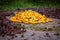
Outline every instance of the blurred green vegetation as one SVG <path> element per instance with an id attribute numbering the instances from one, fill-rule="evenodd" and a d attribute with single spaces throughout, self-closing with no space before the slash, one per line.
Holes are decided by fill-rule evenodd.
<path id="1" fill-rule="evenodd" d="M 60 28 L 59 27 L 53 28 L 50 29 L 52 30 L 47 29 L 49 28 L 45 29 L 42 27 L 35 26 L 31 26 L 30 28 L 31 30 L 40 31 L 60 31 Z"/>
<path id="2" fill-rule="evenodd" d="M 40 8 L 47 7 L 51 7 L 60 8 L 60 0 L 0 0 L 0 10 L 14 10 L 18 8 Z"/>

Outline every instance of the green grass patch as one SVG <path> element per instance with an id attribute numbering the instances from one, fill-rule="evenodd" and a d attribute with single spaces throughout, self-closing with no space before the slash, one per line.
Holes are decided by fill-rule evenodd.
<path id="1" fill-rule="evenodd" d="M 60 31 L 60 27 L 56 28 L 54 28 L 54 31 Z"/>
<path id="2" fill-rule="evenodd" d="M 46 29 L 43 29 L 45 28 L 35 26 L 31 26 L 30 29 L 33 30 L 38 31 L 60 31 L 60 28 L 59 27 L 53 28 L 51 28 L 51 30 L 48 29 L 50 28 Z"/>
<path id="3" fill-rule="evenodd" d="M 60 8 L 60 4 L 52 2 L 47 2 L 49 1 L 44 2 L 46 1 L 38 2 L 40 1 L 36 2 L 31 1 L 33 0 L 30 1 L 26 0 L 27 1 L 23 0 L 18 0 L 20 1 L 17 0 L 12 2 L 7 2 L 3 4 L 5 5 L 1 4 L 0 6 L 0 10 L 16 10 L 18 8 L 40 8 L 47 7 L 51 7 Z"/>
<path id="4" fill-rule="evenodd" d="M 33 26 L 31 26 L 30 29 L 33 30 L 40 31 L 44 28 Z"/>

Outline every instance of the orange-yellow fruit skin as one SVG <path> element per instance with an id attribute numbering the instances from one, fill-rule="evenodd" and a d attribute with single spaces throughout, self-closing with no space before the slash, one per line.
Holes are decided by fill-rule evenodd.
<path id="1" fill-rule="evenodd" d="M 21 11 L 19 12 L 14 16 L 9 19 L 14 22 L 18 22 L 22 23 L 21 22 L 30 24 L 28 23 L 32 24 L 43 23 L 49 22 L 51 22 L 54 21 L 50 19 L 46 17 L 46 16 L 39 13 L 35 11 L 29 10 L 24 10 L 26 11 Z"/>

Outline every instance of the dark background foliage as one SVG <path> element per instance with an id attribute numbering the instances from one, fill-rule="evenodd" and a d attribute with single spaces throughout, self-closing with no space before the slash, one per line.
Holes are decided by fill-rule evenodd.
<path id="1" fill-rule="evenodd" d="M 31 8 L 31 7 L 35 8 L 48 7 L 57 7 L 58 8 L 59 7 L 60 9 L 60 0 L 0 0 L 0 10 L 11 10 L 19 8 Z"/>

